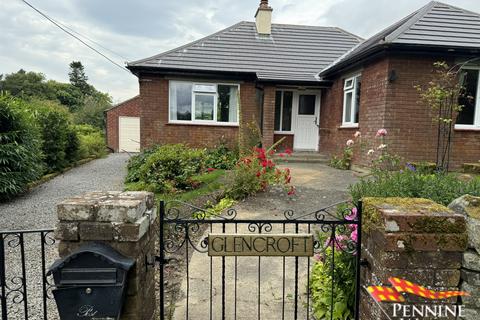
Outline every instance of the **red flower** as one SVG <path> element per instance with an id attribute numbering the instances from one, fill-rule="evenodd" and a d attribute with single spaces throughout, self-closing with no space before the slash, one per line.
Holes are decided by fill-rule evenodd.
<path id="1" fill-rule="evenodd" d="M 292 150 L 290 148 L 286 148 L 285 151 L 285 152 L 287 155 L 291 155 L 292 154 Z"/>
<path id="2" fill-rule="evenodd" d="M 294 195 L 296 191 L 294 186 L 291 186 L 290 189 L 287 194 L 290 195 Z"/>
<path id="3" fill-rule="evenodd" d="M 278 156 L 281 157 L 285 157 L 285 154 L 283 153 L 279 153 Z"/>
<path id="4" fill-rule="evenodd" d="M 266 166 L 267 168 L 268 161 L 267 160 L 263 160 L 262 159 L 261 166 L 265 168 Z"/>
<path id="5" fill-rule="evenodd" d="M 211 172 L 217 170 L 214 168 L 207 168 L 207 172 Z"/>
<path id="6" fill-rule="evenodd" d="M 270 157 L 271 156 L 275 154 L 275 150 L 270 150 L 269 153 Z"/>
<path id="7" fill-rule="evenodd" d="M 259 171 L 256 173 L 256 177 L 260 177 L 262 173 Z"/>
<path id="8" fill-rule="evenodd" d="M 288 184 L 291 182 L 291 176 L 289 175 L 287 175 L 285 179 L 285 183 Z"/>

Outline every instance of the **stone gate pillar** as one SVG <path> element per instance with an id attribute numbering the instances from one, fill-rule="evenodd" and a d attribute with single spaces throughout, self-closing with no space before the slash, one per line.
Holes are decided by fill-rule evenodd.
<path id="1" fill-rule="evenodd" d="M 453 306 L 459 298 L 455 297 L 443 300 L 431 300 L 409 293 L 401 293 L 406 301 L 398 303 L 396 318 L 393 312 L 394 304 L 383 302 L 376 303 L 364 288 L 371 286 L 380 286 L 384 288 L 393 288 L 388 279 L 392 277 L 401 278 L 435 291 L 458 291 L 460 287 L 460 278 L 462 262 L 462 256 L 467 246 L 467 238 L 465 218 L 445 207 L 426 199 L 392 198 L 364 198 L 363 225 L 362 258 L 366 260 L 366 265 L 362 270 L 361 319 L 368 320 L 374 319 L 378 320 L 389 319 L 387 315 L 393 319 L 408 318 L 430 319 L 434 317 L 411 316 L 413 305 L 422 309 L 422 305 L 446 305 Z M 448 316 L 440 319 L 455 319 L 457 318 Z M 411 313 L 404 316 L 403 312 Z"/>
<path id="2" fill-rule="evenodd" d="M 158 238 L 157 231 L 154 225 L 156 214 L 153 194 L 148 192 L 91 192 L 62 201 L 57 207 L 58 222 L 55 233 L 55 238 L 60 241 L 58 246 L 60 258 L 64 257 L 87 242 L 102 242 L 108 244 L 125 256 L 135 259 L 135 266 L 129 271 L 127 296 L 122 315 L 121 320 L 149 320 L 153 319 L 156 304 L 155 285 L 155 268 L 146 265 L 146 258 L 155 255 L 155 243 Z"/>

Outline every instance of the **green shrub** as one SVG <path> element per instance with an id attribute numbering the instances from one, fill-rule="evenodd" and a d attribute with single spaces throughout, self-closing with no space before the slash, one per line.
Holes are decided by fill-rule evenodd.
<path id="1" fill-rule="evenodd" d="M 355 299 L 355 256 L 342 251 L 335 250 L 334 256 L 335 266 L 333 298 L 333 320 L 344 320 L 353 319 L 353 314 Z M 318 259 L 313 265 L 310 282 L 313 313 L 316 319 L 331 319 L 332 283 L 332 272 L 331 268 L 332 260 L 332 247 L 327 248 L 323 257 Z"/>
<path id="2" fill-rule="evenodd" d="M 363 197 L 416 197 L 430 199 L 440 204 L 447 205 L 456 198 L 466 194 L 480 196 L 480 179 L 479 177 L 467 182 L 459 180 L 455 174 L 441 173 L 427 174 L 418 172 L 410 165 L 406 170 L 397 172 L 386 172 L 377 174 L 370 178 L 363 179 L 356 184 L 350 187 L 350 193 L 355 203 Z"/>
<path id="3" fill-rule="evenodd" d="M 76 132 L 74 128 L 75 127 L 70 126 L 67 132 L 67 142 L 65 150 L 66 158 L 67 163 L 72 163 L 76 161 L 80 158 L 80 142 L 79 137 Z"/>
<path id="4" fill-rule="evenodd" d="M 102 157 L 107 154 L 104 134 L 101 130 L 94 127 L 90 125 L 75 125 L 74 129 L 79 139 L 79 154 L 78 158 L 83 159 L 91 157 Z"/>
<path id="5" fill-rule="evenodd" d="M 201 172 L 203 168 L 203 164 L 205 155 L 203 150 L 191 149 L 179 143 L 174 145 L 165 145 L 160 147 L 145 159 L 145 162 L 141 165 L 139 170 L 140 178 L 139 180 L 149 185 L 153 186 L 154 190 L 159 193 L 168 192 L 174 192 L 178 190 L 186 190 L 194 188 L 196 184 L 192 177 Z"/>
<path id="6" fill-rule="evenodd" d="M 126 183 L 130 183 L 139 182 L 141 178 L 140 172 L 140 168 L 144 165 L 147 159 L 150 155 L 154 153 L 158 150 L 159 146 L 155 146 L 145 150 L 141 153 L 130 158 L 127 167 L 127 174 L 125 180 Z"/>
<path id="7" fill-rule="evenodd" d="M 43 170 L 42 166 L 41 139 L 40 134 L 30 113 L 26 112 L 24 103 L 9 96 L 0 96 L 0 200 L 4 200 L 9 199 L 18 194 L 25 191 L 29 183 L 38 179 L 41 175 Z"/>
<path id="8" fill-rule="evenodd" d="M 60 170 L 68 166 L 70 160 L 75 158 L 77 150 L 74 150 L 74 145 L 70 146 L 68 145 L 70 141 L 74 140 L 70 122 L 70 114 L 66 108 L 55 103 L 47 101 L 41 101 L 37 100 L 32 102 L 30 107 L 34 114 L 42 137 L 42 149 L 46 166 L 47 172 L 52 172 Z"/>
<path id="9" fill-rule="evenodd" d="M 225 144 L 220 144 L 218 147 L 211 149 L 206 150 L 205 155 L 206 153 L 205 166 L 206 168 L 210 168 L 228 170 L 232 169 L 238 161 L 238 152 L 230 150 Z"/>

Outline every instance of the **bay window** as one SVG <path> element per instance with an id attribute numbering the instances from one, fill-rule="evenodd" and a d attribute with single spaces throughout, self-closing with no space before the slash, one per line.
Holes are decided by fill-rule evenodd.
<path id="1" fill-rule="evenodd" d="M 170 122 L 176 122 L 212 124 L 220 123 L 226 125 L 234 125 L 238 124 L 238 96 L 239 86 L 230 84 L 195 83 L 182 81 L 170 81 L 169 112 L 169 116 Z"/>
<path id="2" fill-rule="evenodd" d="M 478 96 L 479 90 L 479 76 L 480 68 L 465 68 L 462 72 L 462 79 L 464 90 L 463 95 L 459 99 L 459 104 L 463 106 L 461 111 L 458 114 L 455 127 L 457 129 L 480 129 L 480 100 Z"/>
<path id="3" fill-rule="evenodd" d="M 343 114 L 342 121 L 342 126 L 349 126 L 354 127 L 358 126 L 359 118 L 360 101 L 361 83 L 361 75 L 357 75 L 352 77 L 345 79 L 344 84 Z"/>

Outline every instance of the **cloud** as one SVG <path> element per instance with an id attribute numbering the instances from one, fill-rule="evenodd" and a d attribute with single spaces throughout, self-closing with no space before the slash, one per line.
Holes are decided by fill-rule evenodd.
<path id="1" fill-rule="evenodd" d="M 32 4 L 59 21 L 130 60 L 135 60 L 151 56 L 205 36 L 243 20 L 253 21 L 259 0 L 195 0 L 163 1 L 139 0 L 133 1 L 111 0 L 72 0 L 66 1 L 44 0 L 29 0 Z M 71 37 L 64 33 L 20 1 L 0 1 L 0 20 L 2 24 L 0 35 L 0 73 L 14 72 L 21 68 L 44 73 L 47 77 L 60 81 L 68 81 L 68 64 L 74 60 L 80 60 L 85 65 L 89 81 L 100 90 L 110 93 L 116 102 L 126 99 L 138 93 L 138 79 L 132 75 L 121 70 L 87 48 Z M 391 0 L 270 0 L 270 4 L 274 9 L 274 22 L 279 23 L 337 26 L 364 37 L 370 36 L 426 4 L 427 0 L 397 0 L 393 6 Z M 480 2 L 473 0 L 449 0 L 449 4 L 480 12 Z M 125 59 L 102 49 L 102 51 L 122 65 Z"/>

